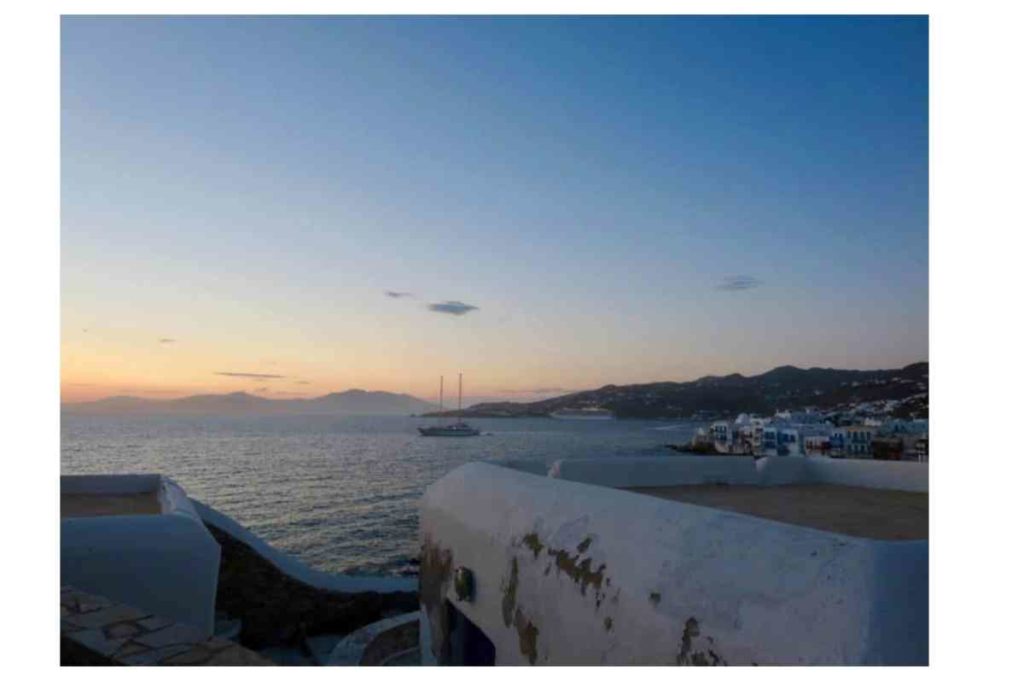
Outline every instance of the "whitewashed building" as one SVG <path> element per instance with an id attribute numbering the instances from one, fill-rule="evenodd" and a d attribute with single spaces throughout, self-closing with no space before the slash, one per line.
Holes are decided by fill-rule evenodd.
<path id="1" fill-rule="evenodd" d="M 913 463 L 819 459 L 682 456 L 559 461 L 543 476 L 478 462 L 461 466 L 428 488 L 421 503 L 421 656 L 424 663 L 530 665 L 928 665 L 928 597 L 927 466 Z M 799 484 L 805 500 L 771 503 L 778 485 Z M 865 514 L 864 498 L 841 499 L 852 486 L 884 515 Z M 805 515 L 807 507 L 832 510 L 831 519 Z"/>

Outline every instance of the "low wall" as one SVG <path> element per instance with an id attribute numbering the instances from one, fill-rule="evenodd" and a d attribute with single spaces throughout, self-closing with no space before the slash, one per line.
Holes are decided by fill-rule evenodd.
<path id="1" fill-rule="evenodd" d="M 349 576 L 318 571 L 275 549 L 231 518 L 197 501 L 192 501 L 221 549 L 216 605 L 218 610 L 241 620 L 240 642 L 247 647 L 259 649 L 275 646 L 302 646 L 306 637 L 324 634 L 346 634 L 379 620 L 416 609 L 416 580 L 407 578 Z"/>
<path id="2" fill-rule="evenodd" d="M 573 459 L 556 461 L 549 470 L 548 477 L 614 488 L 634 488 L 704 484 L 760 485 L 767 486 L 803 483 L 820 483 L 922 492 L 928 491 L 928 463 L 844 459 L 793 457 L 763 457 L 756 460 L 747 456 L 646 456 L 636 457 Z"/>
<path id="3" fill-rule="evenodd" d="M 328 661 L 328 666 L 377 666 L 405 658 L 412 659 L 418 663 L 419 624 L 420 614 L 416 611 L 373 623 L 350 634 L 337 644 L 330 654 Z M 415 657 L 408 656 L 415 653 Z"/>
<path id="4" fill-rule="evenodd" d="M 817 458 L 806 458 L 806 465 L 811 479 L 818 482 L 864 487 L 922 492 L 928 492 L 928 464 L 915 462 Z"/>
<path id="5" fill-rule="evenodd" d="M 928 541 L 879 541 L 857 538 L 551 477 L 540 477 L 482 463 L 471 463 L 458 468 L 428 488 L 421 502 L 421 603 L 425 624 L 423 661 L 447 662 L 460 647 L 452 643 L 451 605 L 482 632 L 493 646 L 496 664 L 647 665 L 690 664 L 926 664 L 928 660 Z M 460 566 L 472 573 L 473 597 L 459 600 L 453 579 Z M 743 461 L 724 466 L 744 472 Z M 688 465 L 677 465 L 679 472 L 689 477 Z"/>
<path id="6" fill-rule="evenodd" d="M 773 486 L 804 483 L 808 483 L 810 474 L 807 464 L 807 458 L 799 457 L 765 457 L 758 459 L 755 466 L 758 473 L 756 484 L 764 486 Z"/>
<path id="7" fill-rule="evenodd" d="M 638 457 L 571 459 L 556 461 L 547 473 L 553 478 L 616 488 L 718 483 L 749 484 L 758 484 L 758 473 L 753 457 L 739 456 L 646 456 Z"/>
<path id="8" fill-rule="evenodd" d="M 549 466 L 545 461 L 539 460 L 511 459 L 504 459 L 502 460 L 494 461 L 493 464 L 512 469 L 542 476 L 546 476 L 549 470 Z"/>
<path id="9" fill-rule="evenodd" d="M 164 478 L 158 474 L 125 474 L 121 475 L 62 475 L 61 480 L 61 494 L 124 494 L 143 493 L 155 491 L 160 487 Z"/>

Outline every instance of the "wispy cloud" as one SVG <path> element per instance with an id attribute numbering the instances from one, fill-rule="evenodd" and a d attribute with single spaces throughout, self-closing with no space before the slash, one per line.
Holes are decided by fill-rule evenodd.
<path id="1" fill-rule="evenodd" d="M 300 385 L 309 385 L 310 383 L 309 381 L 305 380 L 299 380 L 295 381 L 295 384 Z"/>
<path id="2" fill-rule="evenodd" d="M 257 373 L 235 372 L 222 371 L 213 373 L 216 375 L 237 378 L 258 380 L 281 379 L 285 378 L 285 375 Z"/>
<path id="3" fill-rule="evenodd" d="M 161 338 L 157 341 L 161 344 L 169 344 L 174 343 L 178 340 L 171 338 Z"/>
<path id="4" fill-rule="evenodd" d="M 387 297 L 392 298 L 401 298 L 414 297 L 413 293 L 409 292 L 396 291 L 390 290 L 386 290 L 384 293 Z"/>
<path id="5" fill-rule="evenodd" d="M 762 285 L 762 281 L 751 276 L 743 275 L 725 277 L 715 288 L 723 291 L 742 291 L 756 288 Z"/>
<path id="6" fill-rule="evenodd" d="M 475 310 L 480 310 L 477 306 L 472 305 L 459 301 L 445 301 L 447 302 L 435 303 L 428 305 L 429 310 L 440 313 L 460 316 Z"/>

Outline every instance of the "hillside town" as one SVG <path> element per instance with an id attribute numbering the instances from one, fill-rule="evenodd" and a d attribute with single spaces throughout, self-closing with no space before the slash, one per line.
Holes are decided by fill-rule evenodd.
<path id="1" fill-rule="evenodd" d="M 730 455 L 826 457 L 928 462 L 928 419 L 899 419 L 883 412 L 876 412 L 877 406 L 865 404 L 851 410 L 826 413 L 813 409 L 798 411 L 779 411 L 769 418 L 743 412 L 733 420 L 718 420 L 696 430 L 689 445 L 672 447 L 684 452 Z"/>

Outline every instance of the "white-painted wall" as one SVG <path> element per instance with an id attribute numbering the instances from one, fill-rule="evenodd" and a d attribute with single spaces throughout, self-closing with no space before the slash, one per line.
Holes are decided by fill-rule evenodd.
<path id="1" fill-rule="evenodd" d="M 739 456 L 646 456 L 638 457 L 571 459 L 555 461 L 547 475 L 554 478 L 618 488 L 720 483 L 753 484 L 758 483 L 758 474 L 753 457 Z"/>
<path id="2" fill-rule="evenodd" d="M 197 627 L 212 635 L 214 623 L 214 607 L 221 549 L 206 529 L 184 491 L 172 481 L 157 475 L 90 475 L 61 477 L 61 493 L 119 494 L 156 492 L 161 506 L 161 514 L 125 515 L 67 518 L 61 520 L 61 583 L 144 609 Z"/>
<path id="3" fill-rule="evenodd" d="M 745 456 L 645 456 L 638 457 L 575 459 L 555 461 L 548 473 L 548 477 L 615 488 L 649 487 L 720 483 L 739 485 L 777 485 L 803 483 L 822 483 L 913 491 L 928 491 L 928 463 L 793 457 L 765 457 L 757 459 Z"/>
<path id="4" fill-rule="evenodd" d="M 812 458 L 806 460 L 810 478 L 818 482 L 855 486 L 923 492 L 928 491 L 928 464 L 920 462 Z"/>
<path id="5" fill-rule="evenodd" d="M 536 664 L 675 664 L 681 653 L 738 664 L 925 664 L 928 660 L 928 541 L 890 542 L 863 539 L 551 477 L 542 477 L 482 463 L 471 463 L 458 468 L 428 488 L 421 502 L 421 540 L 430 547 L 452 554 L 452 567 L 465 566 L 474 573 L 476 592 L 473 602 L 458 602 L 450 579 L 444 589 L 446 598 L 494 642 L 497 664 L 529 664 L 529 632 L 535 627 Z M 621 469 L 615 485 L 653 485 L 651 464 Z M 580 584 L 558 566 L 559 551 L 564 564 L 600 572 L 600 587 Z M 564 461 L 553 474 L 609 479 L 590 469 Z M 684 482 L 693 481 L 693 463 L 665 465 Z M 784 479 L 797 473 L 785 465 L 761 470 L 760 476 Z M 739 477 L 751 477 L 743 458 L 729 458 Z M 445 634 L 423 634 L 424 645 L 442 646 Z M 508 589 L 514 565 L 519 579 L 513 596 Z M 535 555 L 532 540 L 542 544 Z"/>
<path id="6" fill-rule="evenodd" d="M 491 462 L 496 465 L 543 476 L 547 474 L 550 466 L 543 460 L 509 459 L 503 459 Z"/>

